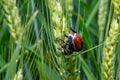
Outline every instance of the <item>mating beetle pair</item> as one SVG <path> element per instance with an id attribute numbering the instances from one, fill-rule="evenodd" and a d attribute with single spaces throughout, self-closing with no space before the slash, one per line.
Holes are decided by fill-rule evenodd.
<path id="1" fill-rule="evenodd" d="M 83 47 L 83 40 L 81 36 L 77 33 L 76 32 L 76 31 L 71 28 L 70 28 L 72 32 L 72 33 L 67 36 L 68 35 L 65 35 L 67 38 L 65 45 L 65 46 L 62 47 L 62 52 L 66 53 L 65 54 L 65 55 L 69 55 L 73 53 L 74 51 L 79 52 Z"/>

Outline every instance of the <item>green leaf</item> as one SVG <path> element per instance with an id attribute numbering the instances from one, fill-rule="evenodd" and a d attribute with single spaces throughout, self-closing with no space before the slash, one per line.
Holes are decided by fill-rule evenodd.
<path id="1" fill-rule="evenodd" d="M 87 65 L 81 56 L 79 58 L 81 62 L 81 67 L 82 65 L 83 70 L 85 73 L 88 79 L 89 80 L 96 80 L 95 77 L 89 67 L 88 65 L 87 67 Z"/>

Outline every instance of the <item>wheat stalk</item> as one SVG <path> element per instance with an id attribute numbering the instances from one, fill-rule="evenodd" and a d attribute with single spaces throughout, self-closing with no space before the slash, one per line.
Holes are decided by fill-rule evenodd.
<path id="1" fill-rule="evenodd" d="M 120 80 L 120 62 L 119 62 L 117 74 L 116 78 L 117 76 L 117 80 Z"/>

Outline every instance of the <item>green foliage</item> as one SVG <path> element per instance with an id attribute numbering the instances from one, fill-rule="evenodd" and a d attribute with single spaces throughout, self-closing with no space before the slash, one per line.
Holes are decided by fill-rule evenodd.
<path id="1" fill-rule="evenodd" d="M 108 31 L 113 28 L 111 27 L 112 19 L 116 20 L 118 25 L 118 29 L 120 32 L 120 27 L 119 10 L 118 6 L 120 6 L 119 0 L 112 0 L 101 3 L 102 0 L 0 0 L 0 11 L 1 9 L 0 18 L 0 80 L 101 80 L 102 73 L 106 72 L 104 68 L 101 72 L 102 65 L 107 58 L 103 55 L 105 51 L 103 51 L 105 47 L 106 42 L 105 42 L 108 37 L 113 34 Z M 84 41 L 84 45 L 83 49 L 79 52 L 75 52 L 69 56 L 60 51 L 60 48 L 64 45 L 67 38 L 63 34 L 69 35 L 71 31 L 70 30 L 71 24 L 77 33 L 82 35 Z M 120 52 L 119 47 L 120 49 L 120 42 L 119 33 L 116 32 L 117 36 L 115 41 L 114 54 L 114 69 L 113 67 L 114 73 L 112 76 L 115 80 L 120 80 Z M 16 13 L 15 15 L 13 14 L 14 10 Z M 111 47 L 114 45 L 109 45 L 107 46 Z M 101 26 L 103 30 L 100 30 Z M 102 58 L 104 58 L 103 60 L 102 62 Z M 112 59 L 106 60 L 108 61 Z M 107 76 L 102 75 L 105 77 Z"/>

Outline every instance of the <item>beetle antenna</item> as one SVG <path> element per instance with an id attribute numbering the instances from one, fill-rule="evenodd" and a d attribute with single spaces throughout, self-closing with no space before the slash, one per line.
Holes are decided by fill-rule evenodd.
<path id="1" fill-rule="evenodd" d="M 73 33 L 77 33 L 76 32 L 71 26 L 70 29 Z"/>
<path id="2" fill-rule="evenodd" d="M 68 38 L 68 37 L 65 33 L 64 36 Z"/>

